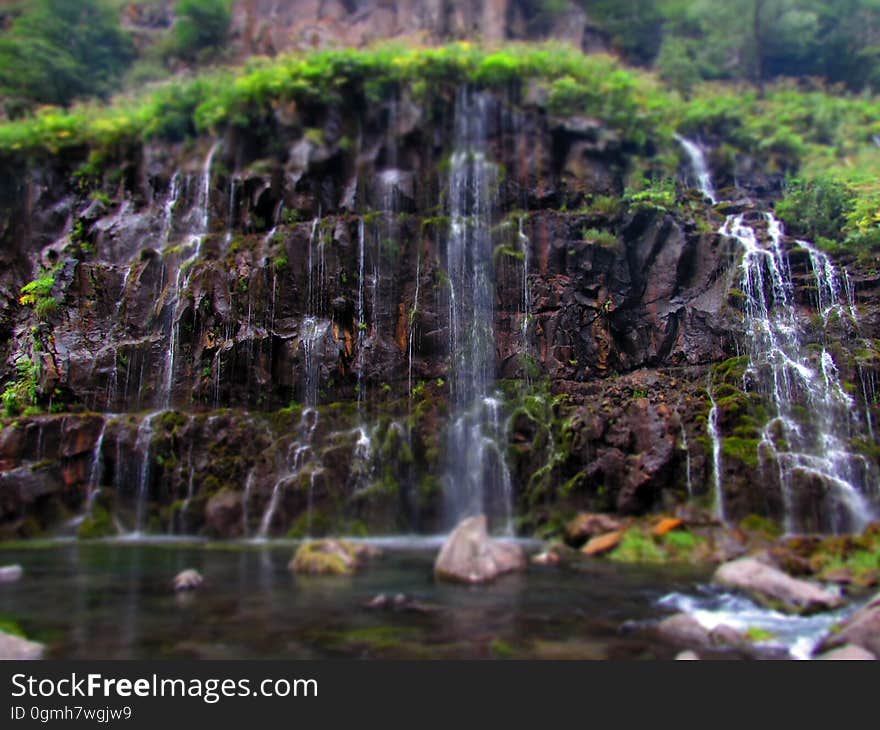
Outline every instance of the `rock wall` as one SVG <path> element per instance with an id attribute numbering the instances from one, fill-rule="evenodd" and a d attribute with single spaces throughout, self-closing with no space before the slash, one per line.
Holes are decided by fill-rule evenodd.
<path id="1" fill-rule="evenodd" d="M 383 104 L 354 100 L 345 108 L 276 106 L 263 123 L 190 145 L 149 145 L 123 151 L 86 193 L 75 160 L 35 160 L 1 182 L 3 382 L 23 382 L 30 363 L 38 408 L 7 419 L 0 437 L 0 526 L 7 537 L 68 528 L 89 535 L 120 531 L 201 532 L 217 536 L 438 529 L 448 411 L 448 283 L 443 262 L 449 219 L 445 201 L 455 98 L 439 93 L 419 101 L 404 92 Z M 711 505 L 713 468 L 707 425 L 707 384 L 725 382 L 731 390 L 721 407 L 720 430 L 751 445 L 726 449 L 722 465 L 728 516 L 736 519 L 755 512 L 779 518 L 783 506 L 773 465 L 757 458 L 761 396 L 745 392 L 738 360 L 743 334 L 735 242 L 716 233 L 725 216 L 682 185 L 674 208 L 625 204 L 624 191 L 632 171 L 643 168 L 653 151 L 633 149 L 590 118 L 555 118 L 536 100 L 518 94 L 491 96 L 489 156 L 500 172 L 492 232 L 496 267 L 495 321 L 497 376 L 507 402 L 509 453 L 521 530 L 552 528 L 577 508 L 638 513 L 695 499 Z M 863 416 L 879 416 L 873 392 L 878 319 L 876 274 L 846 258 L 858 295 L 859 332 L 840 322 L 836 360 Z M 798 304 L 809 318 L 815 295 L 805 260 L 791 255 Z M 41 275 L 50 278 L 43 308 L 19 302 L 22 286 Z M 727 206 L 759 221 L 752 199 Z M 315 3 L 327 19 L 346 4 Z M 867 459 L 877 459 L 873 444 L 863 443 Z M 262 14 L 258 1 L 237 6 Z"/>

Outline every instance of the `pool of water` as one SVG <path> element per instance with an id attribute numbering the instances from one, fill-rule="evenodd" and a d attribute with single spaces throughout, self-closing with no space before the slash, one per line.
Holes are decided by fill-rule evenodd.
<path id="1" fill-rule="evenodd" d="M 131 658 L 515 658 L 628 659 L 669 658 L 675 652 L 639 631 L 624 630 L 635 623 L 661 617 L 670 611 L 658 602 L 670 592 L 693 592 L 708 576 L 701 570 L 639 567 L 596 561 L 574 568 L 532 566 L 525 574 L 507 576 L 490 585 L 473 587 L 436 583 L 431 572 L 438 541 L 384 540 L 381 556 L 354 577 L 308 577 L 292 575 L 287 566 L 295 549 L 292 543 L 113 542 L 97 543 L 60 542 L 47 545 L 10 546 L 0 550 L 0 564 L 21 564 L 26 572 L 19 582 L 0 586 L 0 617 L 17 621 L 28 636 L 47 644 L 49 658 L 108 659 Z M 198 592 L 177 596 L 171 589 L 172 578 L 186 567 L 201 571 L 206 581 Z M 365 607 L 378 594 L 407 596 L 403 606 Z"/>

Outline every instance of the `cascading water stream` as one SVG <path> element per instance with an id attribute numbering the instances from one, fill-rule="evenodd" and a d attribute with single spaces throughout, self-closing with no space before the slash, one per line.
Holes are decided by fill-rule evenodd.
<path id="1" fill-rule="evenodd" d="M 743 215 L 729 216 L 719 233 L 737 241 L 743 250 L 741 271 L 747 351 L 749 360 L 745 386 L 768 393 L 776 413 L 765 427 L 760 446 L 777 461 L 788 530 L 816 529 L 836 531 L 860 531 L 874 513 L 866 496 L 871 480 L 867 460 L 847 448 L 853 425 L 853 401 L 844 390 L 834 360 L 824 343 L 817 354 L 811 352 L 798 318 L 791 275 L 782 245 L 783 232 L 780 222 L 769 213 L 765 215 L 769 245 L 762 245 L 754 227 L 745 223 Z M 848 304 L 840 295 L 840 279 L 829 258 L 804 241 L 796 243 L 807 252 L 816 285 L 820 316 L 825 327 L 832 312 L 844 312 Z M 805 523 L 801 503 L 805 496 L 814 500 L 818 497 L 824 507 L 821 516 Z"/>
<path id="2" fill-rule="evenodd" d="M 698 188 L 700 191 L 713 205 L 717 203 L 716 194 L 713 186 L 711 174 L 702 149 L 694 142 L 678 135 L 674 135 L 676 140 L 684 150 L 688 158 L 695 175 Z"/>
<path id="3" fill-rule="evenodd" d="M 506 532 L 512 531 L 512 508 L 510 475 L 504 459 L 504 421 L 501 417 L 501 400 L 493 394 L 495 367 L 494 301 L 495 293 L 492 238 L 490 231 L 498 169 L 486 158 L 490 104 L 489 96 L 464 89 L 459 92 L 455 112 L 455 147 L 451 159 L 448 195 L 450 215 L 450 231 L 447 243 L 446 261 L 449 280 L 449 363 L 452 415 L 447 441 L 447 464 L 444 482 L 447 516 L 452 524 L 466 516 L 485 513 Z"/>
<path id="4" fill-rule="evenodd" d="M 198 259 L 204 238 L 209 233 L 210 215 L 210 192 L 213 161 L 221 143 L 217 141 L 211 147 L 202 166 L 195 211 L 197 229 L 191 233 L 187 246 L 191 249 L 191 253 L 179 262 L 176 269 L 172 295 L 173 304 L 171 313 L 169 343 L 165 364 L 162 404 L 167 408 L 171 405 L 175 372 L 175 366 L 180 334 L 179 330 L 180 300 L 181 291 L 188 286 L 193 263 Z M 169 208 L 169 215 L 173 213 L 176 203 Z"/>
<path id="5" fill-rule="evenodd" d="M 153 421 L 164 412 L 158 411 L 148 414 L 142 419 L 138 427 L 134 448 L 139 460 L 137 499 L 134 530 L 129 534 L 133 537 L 138 537 L 144 533 L 151 473 L 151 449 L 153 433 Z"/>

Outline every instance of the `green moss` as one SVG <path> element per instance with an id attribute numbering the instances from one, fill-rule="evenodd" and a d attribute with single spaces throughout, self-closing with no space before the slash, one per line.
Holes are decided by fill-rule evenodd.
<path id="1" fill-rule="evenodd" d="M 734 436 L 728 436 L 723 439 L 722 448 L 722 453 L 724 458 L 734 460 L 752 468 L 756 468 L 759 464 L 758 451 L 759 440 Z"/>
<path id="2" fill-rule="evenodd" d="M 78 539 L 93 539 L 112 536 L 116 534 L 116 531 L 111 514 L 103 505 L 97 503 L 93 505 L 91 512 L 79 526 L 77 533 Z"/>
<path id="3" fill-rule="evenodd" d="M 631 528 L 625 532 L 619 544 L 610 554 L 609 558 L 617 562 L 638 563 L 662 563 L 667 561 L 667 555 L 658 544 L 653 536 L 639 528 Z"/>
<path id="4" fill-rule="evenodd" d="M 27 638 L 25 633 L 17 620 L 8 616 L 0 615 L 0 632 L 21 638 Z"/>
<path id="5" fill-rule="evenodd" d="M 747 532 L 755 533 L 769 539 L 774 540 L 780 537 L 783 533 L 783 529 L 779 524 L 768 518 L 757 514 L 750 514 L 740 522 L 740 528 Z"/>
<path id="6" fill-rule="evenodd" d="M 770 641 L 776 638 L 774 633 L 765 629 L 758 627 L 749 627 L 745 632 L 746 638 L 753 642 L 757 643 Z"/>

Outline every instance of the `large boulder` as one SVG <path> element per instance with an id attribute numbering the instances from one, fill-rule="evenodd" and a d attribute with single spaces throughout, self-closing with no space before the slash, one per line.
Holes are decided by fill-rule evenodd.
<path id="1" fill-rule="evenodd" d="M 45 651 L 44 645 L 1 631 L 0 632 L 0 660 L 31 660 L 42 659 Z"/>
<path id="2" fill-rule="evenodd" d="M 823 640 L 818 649 L 821 653 L 849 645 L 853 645 L 868 651 L 876 657 L 880 657 L 880 592 L 870 600 L 870 601 L 851 616 L 831 634 Z"/>
<path id="3" fill-rule="evenodd" d="M 796 614 L 808 614 L 833 609 L 843 604 L 841 598 L 820 587 L 806 581 L 793 578 L 780 570 L 753 557 L 744 557 L 719 566 L 714 575 L 714 581 L 723 586 L 744 592 L 760 603 L 773 609 Z"/>
<path id="4" fill-rule="evenodd" d="M 729 647 L 738 648 L 748 647 L 748 641 L 746 637 L 734 628 L 726 625 L 720 625 L 710 630 L 704 626 L 695 618 L 685 613 L 677 613 L 663 619 L 657 626 L 657 632 L 660 637 L 672 644 L 693 650 L 698 649 L 708 649 Z"/>
<path id="5" fill-rule="evenodd" d="M 452 532 L 443 546 L 437 558 L 434 568 L 435 575 L 438 579 L 472 584 L 490 581 L 505 573 L 525 570 L 527 563 L 524 552 L 521 547 L 515 544 L 492 539 L 488 534 L 486 517 L 482 515 L 464 519 Z"/>

